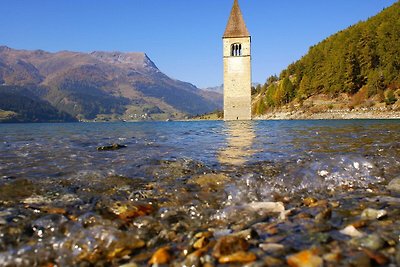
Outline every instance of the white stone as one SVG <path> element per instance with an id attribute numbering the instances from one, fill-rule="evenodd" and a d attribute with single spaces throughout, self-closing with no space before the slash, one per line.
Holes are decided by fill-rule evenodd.
<path id="1" fill-rule="evenodd" d="M 348 226 L 339 232 L 342 234 L 353 237 L 360 237 L 364 235 L 364 234 L 356 229 L 353 225 L 350 225 Z"/>
<path id="2" fill-rule="evenodd" d="M 387 211 L 385 210 L 377 210 L 370 208 L 368 208 L 362 211 L 361 218 L 365 220 L 372 220 L 379 219 L 387 215 Z"/>

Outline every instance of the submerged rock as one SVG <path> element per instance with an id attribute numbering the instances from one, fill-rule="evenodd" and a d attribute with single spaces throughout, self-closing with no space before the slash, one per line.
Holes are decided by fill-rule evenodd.
<path id="1" fill-rule="evenodd" d="M 387 189 L 395 193 L 400 193 L 400 178 L 396 178 L 392 180 L 391 180 L 387 187 Z"/>
<path id="2" fill-rule="evenodd" d="M 226 236 L 219 239 L 214 247 L 212 255 L 216 258 L 219 258 L 224 256 L 228 256 L 238 252 L 245 252 L 248 250 L 249 246 L 248 242 L 243 238 L 235 236 Z"/>
<path id="3" fill-rule="evenodd" d="M 389 260 L 384 254 L 374 251 L 367 249 L 364 248 L 363 250 L 368 257 L 380 265 L 384 265 L 387 264 L 388 260 Z"/>
<path id="4" fill-rule="evenodd" d="M 275 267 L 283 266 L 284 265 L 284 261 L 278 258 L 273 257 L 269 256 L 265 256 L 267 257 L 264 257 L 263 261 L 264 261 L 262 266 Z"/>
<path id="5" fill-rule="evenodd" d="M 223 264 L 228 263 L 246 263 L 255 261 L 257 258 L 255 254 L 251 252 L 248 252 L 241 251 L 228 255 L 219 257 L 219 263 Z"/>
<path id="6" fill-rule="evenodd" d="M 285 251 L 285 246 L 281 244 L 273 243 L 264 243 L 259 245 L 262 250 L 269 253 L 276 253 L 280 254 Z"/>
<path id="7" fill-rule="evenodd" d="M 285 208 L 282 202 L 254 202 L 245 206 L 246 209 L 250 209 L 256 211 L 256 212 L 269 213 L 281 213 L 285 211 Z"/>
<path id="8" fill-rule="evenodd" d="M 351 256 L 347 259 L 348 264 L 350 264 L 346 266 L 355 266 L 369 267 L 371 266 L 371 262 L 369 257 L 363 252 L 359 252 L 357 253 L 349 255 Z"/>
<path id="9" fill-rule="evenodd" d="M 114 144 L 106 146 L 103 146 L 97 147 L 98 152 L 99 151 L 108 151 L 117 150 L 128 147 L 126 145 L 122 145 L 115 143 Z"/>
<path id="10" fill-rule="evenodd" d="M 4 204 L 16 202 L 40 192 L 41 188 L 31 181 L 26 179 L 18 179 L 14 180 L 10 181 L 12 182 L 7 182 L 3 184 L 0 184 L 0 204 L 4 203 Z"/>
<path id="11" fill-rule="evenodd" d="M 384 246 L 385 242 L 379 235 L 375 234 L 371 234 L 371 235 L 361 237 L 353 239 L 349 242 L 353 245 L 358 247 L 365 248 L 373 250 L 378 250 L 382 248 Z"/>
<path id="12" fill-rule="evenodd" d="M 126 222 L 130 222 L 136 218 L 152 214 L 155 210 L 152 205 L 146 203 L 129 201 L 128 200 L 122 201 L 105 200 L 103 201 L 99 201 L 96 205 L 97 209 L 98 209 L 107 217 L 117 217 Z"/>
<path id="13" fill-rule="evenodd" d="M 287 262 L 289 266 L 294 267 L 322 267 L 323 265 L 323 259 L 317 255 L 316 251 L 314 250 L 305 250 L 293 255 L 288 256 L 287 258 Z"/>
<path id="14" fill-rule="evenodd" d="M 342 234 L 353 237 L 359 237 L 363 236 L 363 233 L 362 233 L 356 229 L 353 225 L 350 225 L 348 226 L 339 232 Z"/>
<path id="15" fill-rule="evenodd" d="M 172 257 L 170 253 L 170 248 L 168 247 L 164 247 L 159 249 L 153 254 L 153 255 L 149 261 L 149 264 L 156 264 L 158 265 L 167 264 L 171 261 Z"/>
<path id="16" fill-rule="evenodd" d="M 230 178 L 224 174 L 203 174 L 205 175 L 200 175 L 191 179 L 189 183 L 193 183 L 198 185 L 203 188 L 212 189 L 217 189 L 223 187 L 226 183 L 230 181 Z"/>
<path id="17" fill-rule="evenodd" d="M 379 219 L 386 216 L 387 215 L 387 211 L 385 210 L 377 210 L 370 208 L 368 208 L 362 211 L 361 218 L 365 220 L 372 220 Z"/>
<path id="18" fill-rule="evenodd" d="M 194 249 L 201 249 L 205 247 L 209 242 L 207 238 L 204 236 L 203 236 L 194 243 L 193 246 Z"/>
<path id="19" fill-rule="evenodd" d="M 399 267 L 400 265 L 400 243 L 397 247 L 396 254 L 396 262 Z"/>

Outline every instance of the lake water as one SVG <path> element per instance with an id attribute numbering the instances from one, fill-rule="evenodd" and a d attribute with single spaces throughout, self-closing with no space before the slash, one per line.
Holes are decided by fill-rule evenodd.
<path id="1" fill-rule="evenodd" d="M 400 120 L 364 120 L 334 121 L 317 121 L 183 122 L 101 123 L 41 124 L 0 124 L 0 266 L 28 266 L 50 263 L 65 265 L 85 264 L 114 265 L 130 261 L 165 244 L 172 246 L 176 260 L 182 260 L 181 249 L 175 239 L 160 241 L 160 233 L 178 227 L 174 234 L 190 239 L 194 232 L 209 229 L 231 232 L 248 227 L 261 219 L 242 210 L 246 204 L 286 200 L 286 210 L 310 195 L 319 199 L 339 199 L 353 192 L 358 196 L 364 192 L 381 196 L 384 186 L 392 179 L 400 176 Z M 114 151 L 98 151 L 97 147 L 109 145 L 114 143 L 128 146 Z M 125 243 L 132 238 L 144 243 L 137 248 Z M 246 220 L 236 217 L 238 212 L 245 212 Z M 132 209 L 145 211 L 125 216 Z M 298 248 L 304 247 L 297 239 Z"/>

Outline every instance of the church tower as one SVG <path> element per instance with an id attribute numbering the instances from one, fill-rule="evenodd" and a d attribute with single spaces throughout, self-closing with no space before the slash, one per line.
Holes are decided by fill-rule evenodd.
<path id="1" fill-rule="evenodd" d="M 234 0 L 234 2 L 226 28 L 223 38 L 223 53 L 224 75 L 224 120 L 251 120 L 251 37 L 246 26 L 237 0 Z"/>

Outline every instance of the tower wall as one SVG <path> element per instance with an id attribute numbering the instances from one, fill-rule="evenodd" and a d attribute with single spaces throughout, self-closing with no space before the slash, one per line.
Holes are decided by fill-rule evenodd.
<path id="1" fill-rule="evenodd" d="M 251 37 L 230 37 L 228 38 L 223 38 L 224 84 L 224 120 L 251 120 Z M 232 55 L 232 44 L 241 44 L 241 55 Z"/>

